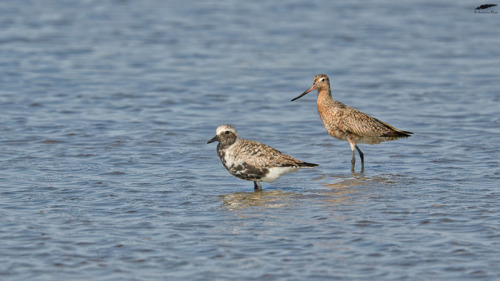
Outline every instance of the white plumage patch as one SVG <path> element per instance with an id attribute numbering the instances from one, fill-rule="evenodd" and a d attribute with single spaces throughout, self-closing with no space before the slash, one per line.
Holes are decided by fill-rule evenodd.
<path id="1" fill-rule="evenodd" d="M 295 172 L 299 169 L 298 168 L 292 167 L 272 167 L 274 168 L 270 168 L 268 173 L 261 179 L 261 181 L 268 182 L 273 182 L 286 173 Z"/>
<path id="2" fill-rule="evenodd" d="M 237 134 L 237 133 L 234 127 L 230 125 L 226 124 L 218 127 L 216 131 L 216 134 L 219 135 L 223 134 L 225 131 L 229 131 L 235 134 Z"/>

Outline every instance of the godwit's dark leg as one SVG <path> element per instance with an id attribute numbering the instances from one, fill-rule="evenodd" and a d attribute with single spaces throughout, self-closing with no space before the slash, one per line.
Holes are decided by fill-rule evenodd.
<path id="1" fill-rule="evenodd" d="M 254 181 L 254 191 L 262 191 L 262 188 L 260 182 Z"/>
<path id="2" fill-rule="evenodd" d="M 354 150 L 356 146 L 357 148 L 357 146 L 354 142 L 350 141 L 349 142 L 351 146 L 352 153 L 352 157 L 351 162 L 352 166 L 351 168 L 352 172 L 354 172 L 355 166 L 355 161 L 356 163 L 355 156 L 355 152 Z"/>
<path id="3" fill-rule="evenodd" d="M 355 153 L 356 152 L 352 151 L 352 157 L 351 162 L 352 166 L 351 169 L 354 173 L 355 165 L 355 161 L 356 163 L 355 157 Z"/>
<path id="4" fill-rule="evenodd" d="M 358 152 L 360 156 L 362 165 L 361 172 L 364 172 L 364 155 L 363 153 L 357 145 L 355 145 L 355 147 Z M 354 150 L 353 153 L 354 155 Z"/>

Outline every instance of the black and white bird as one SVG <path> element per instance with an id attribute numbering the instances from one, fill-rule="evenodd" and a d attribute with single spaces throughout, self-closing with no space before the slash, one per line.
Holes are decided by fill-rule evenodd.
<path id="1" fill-rule="evenodd" d="M 216 136 L 209 140 L 207 143 L 218 141 L 217 150 L 218 155 L 225 168 L 234 176 L 244 180 L 254 181 L 254 191 L 261 191 L 262 189 L 260 182 L 273 182 L 285 174 L 303 168 L 312 168 L 319 165 L 302 161 L 285 154 L 265 144 L 255 141 L 239 138 L 236 129 L 230 125 L 225 124 L 219 126 L 216 131 Z"/>

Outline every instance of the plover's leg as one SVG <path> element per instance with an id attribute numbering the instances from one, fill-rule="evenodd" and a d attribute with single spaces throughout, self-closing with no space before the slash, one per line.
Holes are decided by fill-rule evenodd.
<path id="1" fill-rule="evenodd" d="M 254 181 L 254 191 L 262 191 L 262 188 L 260 182 Z"/>
<path id="2" fill-rule="evenodd" d="M 361 172 L 364 172 L 364 155 L 363 153 L 357 145 L 355 145 L 355 147 L 359 153 L 361 160 L 362 165 Z M 354 156 L 354 152 L 353 150 L 353 154 Z"/>

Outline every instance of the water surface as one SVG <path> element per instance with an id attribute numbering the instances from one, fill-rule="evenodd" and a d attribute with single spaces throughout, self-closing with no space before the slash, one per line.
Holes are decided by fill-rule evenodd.
<path id="1" fill-rule="evenodd" d="M 498 14 L 474 14 L 475 2 L 424 1 L 403 4 L 384 0 L 344 2 L 292 0 L 286 3 L 214 1 L 78 1 L 71 4 L 57 1 L 8 1 L 0 4 L 0 172 L 0 275 L 3 280 L 448 280 L 496 280 L 500 279 L 499 166 L 500 112 L 499 48 Z M 327 135 L 317 114 L 314 93 L 294 102 L 289 101 L 308 88 L 318 72 L 330 75 L 335 98 L 404 130 L 415 132 L 411 138 L 373 146 L 361 145 L 366 161 L 366 173 L 350 173 L 350 146 Z M 242 137 L 260 141 L 303 160 L 320 164 L 317 168 L 289 174 L 272 184 L 263 183 L 263 193 L 253 193 L 253 184 L 233 177 L 226 172 L 216 155 L 215 144 L 207 145 L 218 124 L 232 123 Z"/>

